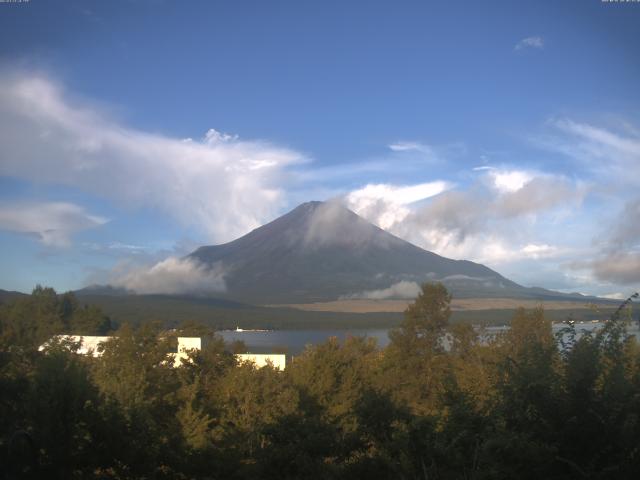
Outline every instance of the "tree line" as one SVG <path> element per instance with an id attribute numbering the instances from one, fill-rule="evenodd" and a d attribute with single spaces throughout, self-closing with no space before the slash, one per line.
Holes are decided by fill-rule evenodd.
<path id="1" fill-rule="evenodd" d="M 229 345 L 208 328 L 194 323 L 182 325 L 174 335 L 207 337 L 209 341 L 180 368 L 172 368 L 166 357 L 171 348 L 171 337 L 159 324 L 149 323 L 134 328 L 124 324 L 113 333 L 110 320 L 98 308 L 81 305 L 72 294 L 57 295 L 52 289 L 37 287 L 31 296 L 0 304 L 0 473 L 4 478 L 193 479 L 539 479 L 635 479 L 640 472 L 640 346 L 625 330 L 629 301 L 598 332 L 579 335 L 570 321 L 557 337 L 542 308 L 516 311 L 508 331 L 485 339 L 469 324 L 449 324 L 451 297 L 442 284 L 424 284 L 418 298 L 406 309 L 403 324 L 390 332 L 390 344 L 381 350 L 372 339 L 353 337 L 341 343 L 334 339 L 309 347 L 282 371 L 237 363 Z M 114 333 L 98 359 L 72 353 L 77 345 L 55 342 L 42 353 L 37 348 L 56 333 L 103 334 Z"/>

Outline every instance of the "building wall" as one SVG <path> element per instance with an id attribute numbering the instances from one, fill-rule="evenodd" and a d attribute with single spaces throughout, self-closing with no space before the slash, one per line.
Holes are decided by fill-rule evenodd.
<path id="1" fill-rule="evenodd" d="M 87 355 L 91 355 L 95 357 L 98 357 L 102 355 L 101 349 L 99 348 L 101 344 L 106 342 L 112 338 L 111 336 L 92 336 L 70 335 L 56 335 L 49 341 L 39 347 L 39 351 L 42 351 L 54 341 L 59 342 L 68 342 L 79 343 L 80 345 L 76 353 Z"/>
<path id="2" fill-rule="evenodd" d="M 174 361 L 174 367 L 182 366 L 182 361 L 188 359 L 189 352 L 196 350 L 201 350 L 201 337 L 177 337 L 178 344 L 177 353 L 172 354 Z"/>
<path id="3" fill-rule="evenodd" d="M 43 351 L 47 346 L 51 344 L 53 339 L 59 342 L 71 342 L 81 344 L 76 353 L 98 357 L 102 355 L 100 345 L 115 337 L 109 336 L 91 336 L 69 335 L 56 335 L 49 341 L 39 347 L 39 351 Z M 201 337 L 177 337 L 177 353 L 171 353 L 170 355 L 173 359 L 173 366 L 180 366 L 183 359 L 187 359 L 190 351 L 195 350 L 201 350 Z"/>
<path id="4" fill-rule="evenodd" d="M 240 362 L 249 362 L 255 364 L 256 367 L 259 368 L 266 366 L 270 363 L 273 367 L 279 370 L 284 370 L 286 365 L 286 354 L 254 354 L 248 353 L 246 354 L 237 354 L 236 357 Z"/>
<path id="5" fill-rule="evenodd" d="M 92 336 L 70 335 L 56 335 L 49 341 L 39 347 L 39 351 L 43 351 L 54 340 L 60 342 L 71 342 L 81 344 L 76 353 L 98 357 L 102 355 L 101 345 L 114 337 L 110 336 Z M 264 367 L 270 364 L 275 368 L 279 370 L 284 370 L 286 365 L 286 355 L 282 354 L 248 354 L 237 354 L 236 357 L 240 362 L 251 362 L 258 368 Z M 181 366 L 183 361 L 188 359 L 189 352 L 193 350 L 201 350 L 202 346 L 202 339 L 199 337 L 177 337 L 177 352 L 169 354 L 173 361 L 173 367 Z"/>

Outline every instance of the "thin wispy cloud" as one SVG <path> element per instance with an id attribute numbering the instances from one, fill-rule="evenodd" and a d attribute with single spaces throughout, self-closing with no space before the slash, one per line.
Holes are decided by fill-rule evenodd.
<path id="1" fill-rule="evenodd" d="M 428 144 L 424 142 L 416 141 L 398 141 L 387 145 L 388 149 L 395 155 L 407 157 L 414 157 L 424 162 L 426 160 L 433 163 L 441 163 L 449 161 L 466 153 L 466 147 L 463 143 L 459 142 L 444 144 Z"/>
<path id="2" fill-rule="evenodd" d="M 289 169 L 288 173 L 292 184 L 303 186 L 305 192 L 329 192 L 325 195 L 313 196 L 301 196 L 302 202 L 312 198 L 329 198 L 340 196 L 344 191 L 344 184 L 359 185 L 364 185 L 380 183 L 380 179 L 425 177 L 425 165 L 437 166 L 446 169 L 447 165 L 463 158 L 467 152 L 467 148 L 464 142 L 458 142 L 430 145 L 423 142 L 397 142 L 392 144 L 384 145 L 386 151 L 366 158 L 362 158 L 344 162 L 325 164 L 312 162 Z M 294 191 L 294 197 L 299 197 Z"/>
<path id="3" fill-rule="evenodd" d="M 495 168 L 495 167 L 484 165 L 482 166 L 478 166 L 473 168 L 472 170 L 475 171 L 481 171 L 494 170 Z"/>
<path id="4" fill-rule="evenodd" d="M 430 154 L 434 154 L 433 148 L 428 145 L 418 142 L 394 142 L 396 143 L 389 144 L 388 147 L 391 150 L 395 152 L 400 152 L 415 151 Z"/>
<path id="5" fill-rule="evenodd" d="M 544 39 L 540 36 L 531 36 L 521 39 L 514 47 L 514 51 L 519 51 L 527 49 L 543 49 L 545 45 Z"/>
<path id="6" fill-rule="evenodd" d="M 608 182 L 614 180 L 627 185 L 640 185 L 640 178 L 636 175 L 631 175 L 630 172 L 634 171 L 640 163 L 640 136 L 626 124 L 617 130 L 583 122 L 579 122 L 566 118 L 553 118 L 546 123 L 554 130 L 549 134 L 533 138 L 534 143 L 545 148 L 567 155 L 580 164 L 582 168 L 597 174 L 602 179 L 606 178 Z"/>

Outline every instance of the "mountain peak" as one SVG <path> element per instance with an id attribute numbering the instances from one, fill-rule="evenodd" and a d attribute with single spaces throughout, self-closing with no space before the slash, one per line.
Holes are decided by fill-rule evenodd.
<path id="1" fill-rule="evenodd" d="M 311 201 L 305 202 L 299 205 L 292 210 L 292 212 L 298 210 L 298 209 L 307 210 L 312 210 L 317 208 L 323 205 L 328 202 L 313 200 Z"/>
<path id="2" fill-rule="evenodd" d="M 204 264 L 224 270 L 228 294 L 235 299 L 271 303 L 332 300 L 359 292 L 388 288 L 400 282 L 422 282 L 449 278 L 458 282 L 471 282 L 475 285 L 512 286 L 516 285 L 485 266 L 466 261 L 450 260 L 415 246 L 377 227 L 337 202 L 323 202 L 313 201 L 301 204 L 286 214 L 234 241 L 221 245 L 201 247 L 189 256 Z"/>

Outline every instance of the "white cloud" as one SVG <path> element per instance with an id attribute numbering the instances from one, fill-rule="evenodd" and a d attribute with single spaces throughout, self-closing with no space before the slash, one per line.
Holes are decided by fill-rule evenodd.
<path id="1" fill-rule="evenodd" d="M 212 128 L 207 131 L 205 135 L 205 139 L 208 144 L 212 145 L 220 143 L 236 141 L 239 137 L 237 134 L 233 135 L 221 132 L 218 131 Z"/>
<path id="2" fill-rule="evenodd" d="M 222 292 L 226 290 L 224 278 L 224 271 L 219 267 L 210 268 L 190 258 L 169 257 L 151 266 L 143 266 L 124 263 L 117 266 L 111 273 L 111 277 L 108 283 L 113 286 L 130 290 L 138 294 L 204 294 Z"/>
<path id="3" fill-rule="evenodd" d="M 407 205 L 436 195 L 452 187 L 448 182 L 442 181 L 436 181 L 413 185 L 401 186 L 386 184 L 369 184 L 362 188 L 352 192 L 348 196 L 348 201 L 355 203 L 364 202 L 365 204 L 373 201 L 382 200 L 395 203 L 401 205 Z"/>
<path id="4" fill-rule="evenodd" d="M 559 249 L 554 246 L 546 244 L 526 244 L 522 249 L 523 254 L 527 256 L 535 259 L 553 256 L 557 254 Z"/>
<path id="5" fill-rule="evenodd" d="M 434 154 L 433 148 L 428 145 L 424 144 L 420 142 L 406 142 L 402 141 L 388 145 L 389 149 L 395 152 L 400 152 L 415 151 L 430 154 Z"/>
<path id="6" fill-rule="evenodd" d="M 474 171 L 488 171 L 495 170 L 496 168 L 491 166 L 485 165 L 481 166 L 478 166 L 471 169 Z"/>
<path id="7" fill-rule="evenodd" d="M 516 170 L 505 171 L 495 170 L 489 170 L 490 175 L 493 179 L 494 188 L 503 193 L 511 193 L 520 190 L 522 187 L 533 179 L 534 175 L 529 172 Z"/>
<path id="8" fill-rule="evenodd" d="M 160 210 L 187 226 L 193 226 L 208 234 L 211 241 L 221 242 L 235 238 L 271 219 L 285 203 L 281 187 L 283 171 L 290 165 L 304 161 L 303 156 L 297 152 L 260 141 L 243 141 L 234 136 L 210 129 L 202 141 L 183 140 L 144 132 L 129 128 L 111 119 L 86 103 L 72 102 L 56 84 L 44 76 L 5 73 L 0 75 L 3 87 L 0 95 L 0 174 L 32 181 L 70 186 L 102 196 L 129 208 L 151 208 Z"/>
<path id="9" fill-rule="evenodd" d="M 544 47 L 545 43 L 543 38 L 539 36 L 533 36 L 527 37 L 522 39 L 515 45 L 514 50 L 518 51 L 520 50 L 533 48 L 534 49 L 541 49 Z"/>
<path id="10" fill-rule="evenodd" d="M 428 250 L 450 258 L 472 260 L 500 270 L 511 265 L 526 263 L 526 277 L 538 285 L 545 285 L 543 275 L 537 281 L 533 271 L 546 272 L 541 263 L 539 267 L 534 262 L 552 262 L 557 265 L 559 259 L 571 255 L 570 240 L 556 244 L 547 234 L 558 226 L 552 224 L 566 212 L 572 213 L 579 208 L 588 190 L 584 184 L 559 175 L 528 170 L 488 166 L 475 171 L 475 181 L 468 185 L 452 186 L 418 202 L 407 203 L 415 198 L 408 196 L 406 202 L 391 199 L 404 197 L 380 188 L 359 189 L 344 197 L 344 202 L 357 213 L 399 237 Z"/>
<path id="11" fill-rule="evenodd" d="M 573 182 L 561 176 L 516 171 L 491 169 L 481 171 L 477 182 L 464 190 L 455 190 L 446 182 L 427 184 L 429 188 L 420 187 L 416 191 L 431 194 L 423 196 L 427 200 L 419 205 L 412 205 L 418 197 L 403 193 L 412 191 L 384 186 L 366 187 L 348 194 L 344 199 L 347 206 L 363 217 L 403 238 L 442 255 L 449 255 L 453 252 L 464 253 L 468 248 L 461 249 L 469 235 L 499 235 L 503 226 L 513 225 L 515 220 L 524 219 L 530 222 L 535 222 L 536 217 L 550 211 L 579 206 L 585 194 L 585 187 L 578 182 Z M 481 243 L 486 246 L 496 242 L 485 237 Z M 479 247 L 474 247 L 474 253 L 479 254 Z M 480 258 L 476 257 L 456 256 L 456 258 Z"/>
<path id="12" fill-rule="evenodd" d="M 466 247 L 466 252 L 472 252 L 473 259 L 481 263 L 493 266 L 500 266 L 506 263 L 516 262 L 521 259 L 529 256 L 523 249 L 504 238 L 499 237 L 495 235 L 489 235 L 482 233 L 470 237 L 466 242 L 461 245 Z"/>
<path id="13" fill-rule="evenodd" d="M 36 236 L 44 245 L 58 247 L 66 247 L 70 245 L 73 234 L 83 230 L 96 227 L 107 222 L 105 218 L 89 214 L 81 207 L 74 204 L 62 202 L 49 202 L 47 203 L 36 203 L 4 204 L 0 205 L 0 229 Z"/>
<path id="14" fill-rule="evenodd" d="M 414 299 L 421 293 L 421 289 L 417 282 L 400 281 L 385 289 L 365 291 L 343 297 L 345 299 L 364 299 L 379 300 L 395 298 L 398 299 Z"/>
<path id="15" fill-rule="evenodd" d="M 432 197 L 453 187 L 450 183 L 443 181 L 437 181 L 412 185 L 402 186 L 386 184 L 369 184 L 346 195 L 345 202 L 348 208 L 371 221 L 383 229 L 390 229 L 397 223 L 401 222 L 409 215 L 410 210 L 407 206 L 413 203 Z"/>

